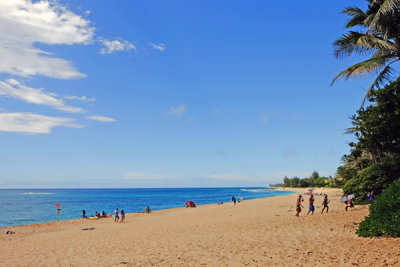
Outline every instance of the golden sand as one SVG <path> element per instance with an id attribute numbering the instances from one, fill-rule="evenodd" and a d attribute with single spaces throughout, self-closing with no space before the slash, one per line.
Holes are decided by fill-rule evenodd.
<path id="1" fill-rule="evenodd" d="M 331 201 L 329 213 L 321 214 L 323 196 L 315 196 L 316 212 L 312 215 L 306 215 L 308 208 L 307 196 L 305 195 L 304 208 L 299 217 L 295 217 L 295 207 L 297 195 L 280 196 L 269 198 L 244 201 L 235 206 L 231 203 L 199 206 L 195 208 L 182 208 L 158 211 L 147 214 L 140 213 L 127 214 L 125 223 L 114 223 L 112 218 L 94 220 L 80 219 L 6 228 L 0 229 L 16 231 L 11 235 L 0 234 L 0 266 L 373 266 L 400 266 L 400 239 L 386 238 L 360 238 L 355 233 L 357 226 L 368 213 L 368 206 L 359 206 L 347 212 L 339 201 L 341 194 L 339 189 L 317 189 L 314 193 L 327 193 Z M 94 228 L 91 230 L 81 230 L 85 228 Z"/>

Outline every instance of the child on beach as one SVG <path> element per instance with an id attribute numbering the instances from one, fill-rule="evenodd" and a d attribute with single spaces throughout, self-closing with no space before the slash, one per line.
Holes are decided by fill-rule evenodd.
<path id="1" fill-rule="evenodd" d="M 301 208 L 303 207 L 301 203 L 302 197 L 300 194 L 297 200 L 296 209 L 296 216 L 299 217 L 299 213 L 301 212 Z"/>
<path id="2" fill-rule="evenodd" d="M 125 218 L 125 214 L 124 210 L 121 210 L 121 219 L 120 223 L 123 223 Z"/>
<path id="3" fill-rule="evenodd" d="M 313 215 L 315 209 L 314 204 L 314 198 L 312 193 L 310 193 L 309 202 L 309 210 L 307 214 L 308 215 L 311 211 Z"/>
<path id="4" fill-rule="evenodd" d="M 114 211 L 115 215 L 115 220 L 113 221 L 118 222 L 119 220 L 119 213 L 118 208 Z"/>
<path id="5" fill-rule="evenodd" d="M 322 212 L 320 213 L 323 213 L 325 209 L 326 207 L 326 210 L 327 214 L 329 209 L 328 204 L 329 202 L 327 194 L 326 193 L 322 204 L 323 206 Z"/>

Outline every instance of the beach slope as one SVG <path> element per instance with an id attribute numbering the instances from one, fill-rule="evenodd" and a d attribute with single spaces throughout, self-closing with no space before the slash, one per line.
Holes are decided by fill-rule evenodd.
<path id="1" fill-rule="evenodd" d="M 327 193 L 331 199 L 329 213 L 321 214 L 323 196 L 315 196 L 316 212 L 306 216 L 308 203 L 305 195 L 304 208 L 299 217 L 295 217 L 295 207 L 297 195 L 290 195 L 244 201 L 234 206 L 231 202 L 220 205 L 206 205 L 195 208 L 182 208 L 158 211 L 147 214 L 139 213 L 127 215 L 125 223 L 114 223 L 112 218 L 93 220 L 81 219 L 24 226 L 19 226 L 0 229 L 15 231 L 12 235 L 0 234 L 0 266 L 7 266 L 360 266 L 377 265 L 400 266 L 400 239 L 383 238 L 360 238 L 355 233 L 357 226 L 368 213 L 368 207 L 364 206 L 345 212 L 344 205 L 339 202 L 341 192 L 337 189 L 317 189 L 315 193 Z"/>

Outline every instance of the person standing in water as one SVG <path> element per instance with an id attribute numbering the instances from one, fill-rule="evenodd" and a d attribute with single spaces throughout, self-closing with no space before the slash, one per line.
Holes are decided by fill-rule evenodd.
<path id="1" fill-rule="evenodd" d="M 310 193 L 309 202 L 309 210 L 307 214 L 308 215 L 311 211 L 313 215 L 315 209 L 314 204 L 314 198 L 312 193 Z"/>
<path id="2" fill-rule="evenodd" d="M 296 207 L 296 215 L 298 218 L 301 211 L 302 206 L 303 207 L 301 203 L 302 197 L 300 194 L 297 200 Z"/>
<path id="3" fill-rule="evenodd" d="M 326 207 L 326 212 L 327 214 L 329 209 L 328 204 L 329 202 L 327 194 L 326 193 L 322 204 L 323 206 L 322 212 L 320 213 L 323 213 Z"/>

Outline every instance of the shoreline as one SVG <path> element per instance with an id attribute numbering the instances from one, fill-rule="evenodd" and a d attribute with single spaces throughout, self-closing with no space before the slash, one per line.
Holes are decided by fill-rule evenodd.
<path id="1" fill-rule="evenodd" d="M 331 201 L 329 213 L 321 214 L 322 196 L 316 196 L 316 212 L 312 215 L 306 215 L 308 209 L 303 209 L 299 217 L 295 217 L 296 196 L 292 194 L 273 197 L 245 200 L 235 206 L 231 203 L 201 205 L 195 208 L 179 208 L 155 211 L 149 214 L 137 213 L 126 214 L 126 223 L 114 223 L 112 219 L 88 220 L 79 219 L 23 226 L 9 227 L 15 230 L 15 235 L 0 235 L 0 262 L 5 266 L 100 266 L 206 266 L 323 266 L 384 265 L 395 266 L 400 264 L 399 239 L 383 237 L 377 238 L 360 238 L 355 233 L 355 229 L 368 213 L 368 206 L 359 206 L 347 212 L 344 211 L 344 205 L 339 202 L 342 192 L 336 189 L 322 190 L 316 189 L 315 193 L 327 192 Z"/>
<path id="2" fill-rule="evenodd" d="M 30 226 L 34 227 L 43 224 L 49 224 L 51 225 L 52 223 L 56 224 L 62 222 L 76 221 L 80 221 L 84 218 L 79 217 L 81 218 L 76 218 L 64 220 L 60 220 L 44 222 L 28 224 L 15 225 L 13 226 L 0 227 L 0 232 L 2 232 L 6 230 L 12 230 L 11 228 L 19 227 Z M 183 206 L 182 207 L 166 208 L 167 209 L 152 210 L 151 213 L 154 213 L 166 211 L 171 211 L 177 209 L 184 209 L 187 207 Z M 287 196 L 285 195 L 279 195 L 277 196 L 273 195 L 271 196 L 258 198 L 246 199 L 242 200 L 245 201 L 250 201 L 260 199 L 267 199 L 272 197 Z M 212 203 L 208 204 L 204 204 L 198 205 L 196 204 L 197 207 L 215 205 L 219 205 L 216 203 Z M 131 215 L 139 214 L 143 214 L 145 212 L 134 212 L 132 213 L 126 213 L 126 216 Z M 293 190 L 286 190 L 283 188 L 274 188 L 274 190 L 285 191 L 291 192 Z M 109 219 L 112 218 L 114 219 L 114 215 L 113 213 L 111 217 L 103 218 L 99 218 L 99 220 Z M 296 194 L 299 191 L 293 191 L 293 193 L 288 195 Z M 224 204 L 228 204 L 232 202 L 224 202 Z M 240 188 L 242 187 L 237 187 Z M 87 219 L 90 217 L 86 218 Z"/>

